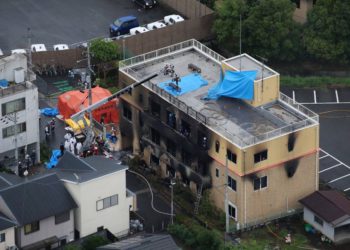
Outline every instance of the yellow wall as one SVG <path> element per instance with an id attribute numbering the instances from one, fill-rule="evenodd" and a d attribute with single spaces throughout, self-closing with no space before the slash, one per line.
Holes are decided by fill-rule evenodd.
<path id="1" fill-rule="evenodd" d="M 279 98 L 280 82 L 280 76 L 279 74 L 268 77 L 262 80 L 258 80 L 254 81 L 254 97 L 253 101 L 244 101 L 248 104 L 255 107 L 260 106 L 264 104 L 269 103 L 278 99 Z M 222 62 L 222 68 L 224 72 L 227 70 L 236 71 L 236 69 L 224 62 Z"/>

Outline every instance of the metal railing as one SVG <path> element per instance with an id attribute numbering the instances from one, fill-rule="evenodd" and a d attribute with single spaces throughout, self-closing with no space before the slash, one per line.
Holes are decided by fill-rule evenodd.
<path id="1" fill-rule="evenodd" d="M 25 81 L 25 82 L 9 85 L 9 86 L 3 89 L 0 89 L 0 97 L 5 97 L 3 96 L 11 95 L 17 93 L 22 92 L 28 89 L 33 89 L 37 87 L 33 84 Z"/>
<path id="2" fill-rule="evenodd" d="M 126 71 L 127 67 L 153 59 L 159 58 L 159 57 L 163 56 L 186 49 L 187 50 L 192 48 L 204 53 L 206 55 L 210 57 L 218 62 L 220 62 L 226 58 L 222 56 L 201 43 L 194 39 L 191 39 L 186 41 L 171 45 L 157 50 L 153 51 L 137 56 L 124 60 L 119 62 L 119 68 L 122 70 Z"/>

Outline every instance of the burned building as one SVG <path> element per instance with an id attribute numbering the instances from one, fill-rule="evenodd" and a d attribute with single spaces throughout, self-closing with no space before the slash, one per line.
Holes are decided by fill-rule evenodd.
<path id="1" fill-rule="evenodd" d="M 120 84 L 125 86 L 155 73 L 160 73 L 156 77 L 121 97 L 121 118 L 122 144 L 124 148 L 132 147 L 134 152 L 141 155 L 149 167 L 154 168 L 162 177 L 175 176 L 195 192 L 200 192 L 204 189 L 209 189 L 212 199 L 217 207 L 224 209 L 225 185 L 228 184 L 228 211 L 232 219 L 243 228 L 289 214 L 299 209 L 298 200 L 318 189 L 318 164 L 319 130 L 318 116 L 314 113 L 283 94 L 279 92 L 280 77 L 278 73 L 257 60 L 246 54 L 226 59 L 195 40 L 187 41 L 131 58 L 120 62 Z M 233 82 L 230 75 L 241 74 L 244 79 L 246 72 L 254 72 L 248 89 L 241 89 L 243 82 Z M 229 91 L 218 98 L 208 98 L 211 92 L 223 88 L 222 82 Z M 251 92 L 250 100 L 239 98 L 243 91 Z M 174 75 L 180 78 L 174 80 Z"/>

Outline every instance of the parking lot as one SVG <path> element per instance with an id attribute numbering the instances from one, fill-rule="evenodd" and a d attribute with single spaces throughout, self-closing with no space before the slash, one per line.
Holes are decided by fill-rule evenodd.
<path id="1" fill-rule="evenodd" d="M 48 49 L 52 49 L 52 45 L 61 43 L 72 44 L 98 37 L 107 37 L 109 25 L 115 19 L 122 16 L 131 15 L 137 16 L 141 25 L 162 19 L 166 15 L 171 14 L 160 5 L 153 9 L 143 10 L 132 2 L 132 0 L 76 0 L 72 1 L 66 0 L 12 0 L 10 1 L 1 1 L 0 14 L 0 48 L 5 53 L 9 53 L 10 49 L 25 48 L 28 46 L 28 35 L 27 28 L 31 28 L 32 39 L 32 43 L 44 43 Z"/>

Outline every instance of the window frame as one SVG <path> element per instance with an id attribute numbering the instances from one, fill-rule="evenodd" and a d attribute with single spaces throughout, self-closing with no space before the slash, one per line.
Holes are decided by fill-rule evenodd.
<path id="1" fill-rule="evenodd" d="M 218 168 L 216 168 L 215 171 L 215 176 L 218 178 L 220 174 L 220 172 Z"/>
<path id="2" fill-rule="evenodd" d="M 21 122 L 23 123 L 17 123 L 19 124 L 9 126 L 2 129 L 2 137 L 3 139 L 8 138 L 15 135 L 15 128 L 17 131 L 17 135 L 21 133 L 27 132 L 26 127 L 27 129 L 26 122 Z"/>
<path id="3" fill-rule="evenodd" d="M 237 207 L 235 205 L 230 202 L 228 202 L 228 211 L 229 217 L 230 217 L 235 220 L 237 220 Z M 230 211 L 230 207 L 234 209 L 234 216 L 231 215 Z"/>
<path id="4" fill-rule="evenodd" d="M 60 214 L 55 215 L 55 225 L 56 225 L 66 222 L 70 220 L 70 210 L 65 212 L 64 212 Z"/>
<path id="5" fill-rule="evenodd" d="M 254 191 L 258 191 L 264 189 L 266 189 L 268 186 L 268 179 L 266 175 L 264 176 L 255 178 L 253 182 L 253 187 Z M 256 183 L 258 184 L 258 188 L 256 188 Z M 263 183 L 267 183 L 264 185 L 263 187 Z"/>
<path id="6" fill-rule="evenodd" d="M 167 152 L 171 154 L 172 156 L 176 157 L 176 152 L 177 150 L 176 143 L 172 140 L 168 138 L 167 139 L 166 144 L 166 148 Z"/>
<path id="7" fill-rule="evenodd" d="M 1 233 L 0 236 L 0 242 L 5 242 L 6 240 L 6 233 L 4 232 L 5 233 Z"/>
<path id="8" fill-rule="evenodd" d="M 37 221 L 24 225 L 24 234 L 27 235 L 35 232 L 40 231 L 40 221 Z M 30 226 L 30 230 L 28 232 L 26 228 L 28 226 L 29 226 Z M 37 225 L 37 229 L 36 227 Z"/>
<path id="9" fill-rule="evenodd" d="M 152 128 L 150 128 L 151 130 L 151 141 L 158 145 L 160 145 L 160 133 L 156 130 Z"/>
<path id="10" fill-rule="evenodd" d="M 314 214 L 314 222 L 315 222 L 319 225 L 323 227 L 324 223 L 324 220 L 318 216 Z"/>
<path id="11" fill-rule="evenodd" d="M 264 150 L 254 154 L 254 164 L 257 164 L 268 159 L 268 150 L 266 149 Z"/>
<path id="12" fill-rule="evenodd" d="M 235 179 L 228 175 L 227 180 L 227 185 L 231 190 L 236 192 L 237 190 L 237 183 Z"/>
<path id="13" fill-rule="evenodd" d="M 229 149 L 227 149 L 226 155 L 228 160 L 234 163 L 235 164 L 237 164 L 237 155 Z"/>
<path id="14" fill-rule="evenodd" d="M 26 97 L 21 98 L 4 103 L 1 106 L 1 112 L 2 116 L 4 116 L 8 114 L 18 112 L 26 109 L 26 105 L 25 98 Z M 14 110 L 13 110 L 9 112 L 7 110 L 7 105 L 11 105 L 12 104 L 12 102 L 15 107 Z"/>
<path id="15" fill-rule="evenodd" d="M 115 206 L 119 204 L 119 198 L 118 194 L 116 194 L 111 196 L 110 196 L 96 201 L 96 211 L 99 211 L 104 210 L 111 207 Z M 112 198 L 115 197 L 116 197 L 116 203 L 114 204 L 112 204 Z"/>
<path id="16" fill-rule="evenodd" d="M 123 117 L 127 120 L 131 122 L 132 120 L 132 111 L 128 106 L 124 105 L 123 106 Z"/>

